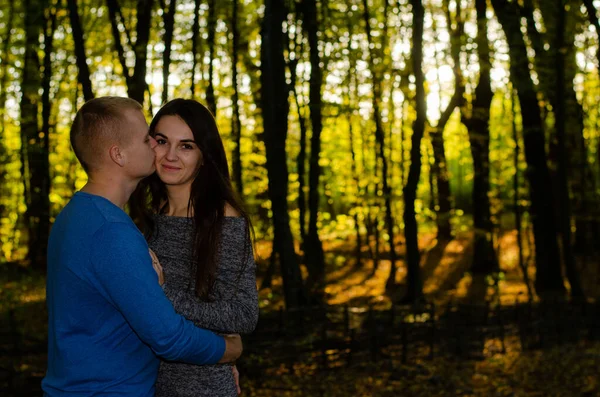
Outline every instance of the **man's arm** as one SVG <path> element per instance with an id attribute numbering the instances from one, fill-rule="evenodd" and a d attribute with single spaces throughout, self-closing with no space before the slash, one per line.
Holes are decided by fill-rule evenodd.
<path id="1" fill-rule="evenodd" d="M 149 345 L 156 354 L 166 359 L 186 362 L 194 364 L 210 364 L 221 362 L 232 361 L 241 354 L 241 340 L 234 337 L 225 339 L 209 331 L 195 327 L 192 323 L 176 313 L 157 282 L 157 276 L 152 267 L 147 245 L 143 237 L 132 224 L 120 223 L 110 223 L 101 228 L 96 234 L 91 254 L 91 260 L 98 289 L 103 296 L 117 308 L 142 341 Z"/>

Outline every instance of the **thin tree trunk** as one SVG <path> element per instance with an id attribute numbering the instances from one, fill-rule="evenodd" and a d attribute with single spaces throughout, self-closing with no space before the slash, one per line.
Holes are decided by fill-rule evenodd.
<path id="1" fill-rule="evenodd" d="M 347 46 L 349 61 L 348 79 L 346 83 L 348 102 L 347 119 L 349 135 L 349 146 L 351 157 L 351 171 L 355 186 L 356 193 L 353 197 L 352 203 L 354 211 L 353 215 L 355 226 L 356 243 L 355 254 L 355 268 L 362 268 L 362 236 L 360 230 L 360 219 L 358 209 L 359 197 L 363 197 L 364 193 L 360 183 L 360 178 L 357 169 L 357 163 L 356 154 L 354 148 L 353 110 L 355 105 L 354 95 L 356 95 L 356 69 L 355 62 L 352 56 L 351 40 L 349 40 Z M 352 37 L 352 25 L 349 21 L 348 26 L 349 37 Z"/>
<path id="2" fill-rule="evenodd" d="M 5 126 L 5 116 L 7 93 L 7 89 L 6 87 L 8 79 L 7 69 L 7 65 L 9 61 L 9 49 L 10 51 L 13 36 L 12 31 L 14 22 L 15 0 L 9 0 L 5 30 L 6 34 L 3 38 L 3 46 L 0 55 L 2 57 L 2 61 L 0 64 L 0 136 L 4 136 Z M 0 142 L 0 151 L 4 151 L 5 147 L 4 142 Z M 4 168 L 1 168 L 0 174 L 4 173 Z"/>
<path id="3" fill-rule="evenodd" d="M 214 86 L 214 68 L 215 46 L 216 9 L 216 4 L 215 0 L 208 0 L 208 18 L 207 22 L 209 54 L 208 77 L 208 84 L 206 92 L 206 99 L 208 107 L 215 116 L 216 114 L 216 100 Z"/>
<path id="4" fill-rule="evenodd" d="M 576 266 L 575 256 L 572 247 L 571 220 L 571 208 L 569 194 L 569 188 L 568 171 L 570 167 L 567 154 L 566 129 L 565 66 L 566 62 L 563 54 L 566 50 L 565 45 L 571 45 L 565 42 L 565 31 L 566 19 L 565 0 L 553 0 L 557 2 L 558 14 L 558 23 L 555 40 L 556 68 L 557 78 L 555 119 L 557 135 L 558 157 L 558 168 L 557 172 L 560 188 L 559 187 L 560 218 L 563 261 L 565 265 L 567 277 L 571 287 L 571 296 L 575 298 L 584 298 L 584 295 Z"/>
<path id="5" fill-rule="evenodd" d="M 514 181 L 514 202 L 515 220 L 517 235 L 517 239 L 519 262 L 519 266 L 523 274 L 523 279 L 527 289 L 529 302 L 533 301 L 533 292 L 529 278 L 528 269 L 524 260 L 523 250 L 522 222 L 520 205 L 519 182 L 519 163 L 520 149 L 517 126 L 516 123 L 516 95 L 515 90 L 511 87 L 510 93 L 511 107 L 511 119 L 514 143 L 515 143 L 514 166 L 515 170 Z"/>
<path id="6" fill-rule="evenodd" d="M 365 28 L 369 45 L 369 59 L 373 90 L 373 113 L 375 121 L 375 135 L 378 149 L 377 152 L 382 165 L 382 178 L 383 192 L 385 203 L 385 220 L 387 232 L 389 237 L 390 259 L 391 263 L 390 270 L 386 283 L 386 289 L 388 290 L 395 286 L 395 282 L 397 269 L 396 265 L 397 257 L 395 246 L 395 242 L 394 221 L 392 213 L 392 206 L 391 202 L 392 190 L 388 180 L 388 162 L 385 153 L 385 136 L 382 123 L 380 110 L 381 96 L 381 81 L 375 67 L 375 56 L 372 49 L 370 17 L 368 2 L 367 0 L 363 0 Z"/>
<path id="7" fill-rule="evenodd" d="M 107 7 L 109 14 L 109 18 L 111 25 L 111 30 L 113 37 L 115 48 L 123 73 L 128 90 L 132 83 L 131 74 L 127 64 L 125 51 L 121 39 L 121 34 L 119 28 L 119 23 L 118 19 L 121 14 L 120 7 L 117 0 L 106 0 Z M 124 26 L 124 20 L 121 21 Z"/>
<path id="8" fill-rule="evenodd" d="M 412 144 L 410 154 L 411 162 L 408 175 L 408 179 L 403 191 L 404 197 L 404 214 L 407 269 L 407 291 L 403 301 L 412 302 L 422 299 L 423 295 L 422 288 L 422 278 L 420 268 L 420 255 L 418 243 L 418 228 L 416 220 L 415 204 L 417 189 L 421 171 L 421 141 L 424 134 L 426 119 L 425 77 L 422 69 L 423 51 L 424 8 L 421 0 L 411 0 L 413 16 L 413 41 L 411 57 L 416 88 L 416 118 L 413 124 L 413 133 L 411 139 Z"/>
<path id="9" fill-rule="evenodd" d="M 129 96 L 137 101 L 141 104 L 144 104 L 144 96 L 147 86 L 146 79 L 145 81 L 147 67 L 146 63 L 147 59 L 147 49 L 149 38 L 152 11 L 154 0 L 137 0 L 137 13 L 136 40 L 134 45 L 135 61 L 133 73 L 131 77 L 131 85 L 128 90 Z"/>
<path id="10" fill-rule="evenodd" d="M 171 54 L 171 50 L 173 38 L 174 24 L 174 20 L 177 0 L 169 0 L 168 9 L 163 9 L 164 23 L 164 44 L 165 48 L 163 52 L 163 80 L 162 103 L 166 103 L 168 99 L 168 90 L 169 86 L 168 82 L 170 73 Z"/>
<path id="11" fill-rule="evenodd" d="M 144 94 L 147 89 L 146 79 L 146 74 L 147 48 L 149 39 L 151 18 L 154 0 L 139 0 L 137 3 L 137 11 L 136 40 L 133 44 L 133 49 L 135 56 L 135 62 L 133 72 L 131 74 L 126 62 L 126 56 L 124 48 L 122 44 L 117 18 L 121 17 L 121 23 L 125 26 L 121 11 L 117 0 L 106 0 L 116 51 L 126 80 L 129 97 L 144 105 Z"/>
<path id="12" fill-rule="evenodd" d="M 192 98 L 196 98 L 196 85 L 195 81 L 196 77 L 196 70 L 198 62 L 198 44 L 200 24 L 199 21 L 199 15 L 201 0 L 194 0 L 194 18 L 192 30 L 192 57 L 191 80 L 191 87 L 190 87 Z M 202 75 L 202 73 L 199 74 Z"/>
<path id="13" fill-rule="evenodd" d="M 307 240 L 306 221 L 306 196 L 305 192 L 306 144 L 307 136 L 306 117 L 302 112 L 303 104 L 300 103 L 296 86 L 297 72 L 297 66 L 298 64 L 297 59 L 289 64 L 291 82 L 290 86 L 297 110 L 297 114 L 300 131 L 300 139 L 299 143 L 300 147 L 299 153 L 296 161 L 298 177 L 298 195 L 297 204 L 299 211 L 299 224 L 301 240 L 301 244 L 303 251 L 305 248 L 304 244 Z"/>
<path id="14" fill-rule="evenodd" d="M 565 291 L 561 270 L 559 251 L 557 241 L 557 226 L 554 210 L 554 201 L 549 171 L 546 160 L 544 131 L 535 88 L 529 72 L 529 67 L 525 42 L 520 27 L 520 17 L 517 3 L 510 3 L 506 0 L 491 0 L 494 9 L 507 38 L 509 49 L 511 78 L 517 90 L 521 109 L 527 109 L 522 114 L 523 133 L 528 170 L 527 174 L 529 182 L 531 202 L 530 212 L 535 236 L 536 272 L 535 288 L 539 296 L 552 295 L 563 295 Z"/>
<path id="15" fill-rule="evenodd" d="M 242 128 L 240 114 L 238 84 L 238 55 L 239 39 L 238 16 L 239 0 L 233 0 L 232 21 L 231 20 L 232 32 L 232 81 L 233 91 L 232 102 L 233 106 L 232 111 L 232 138 L 234 143 L 234 147 L 232 155 L 232 171 L 233 181 L 239 194 L 243 195 L 242 169 L 241 156 L 241 136 Z"/>
<path id="16" fill-rule="evenodd" d="M 76 58 L 76 62 L 78 69 L 78 81 L 82 88 L 85 101 L 91 100 L 94 96 L 92 86 L 85 48 L 85 40 L 78 12 L 77 0 L 67 0 L 70 22 L 72 30 L 72 35 L 74 42 L 74 46 Z"/>
<path id="17" fill-rule="evenodd" d="M 479 60 L 479 81 L 475 91 L 475 96 L 472 106 L 472 113 L 470 117 L 464 115 L 463 120 L 468 129 L 474 172 L 472 199 L 474 230 L 474 242 L 473 261 L 471 269 L 474 273 L 480 273 L 487 274 L 498 270 L 498 265 L 497 257 L 493 243 L 493 225 L 491 219 L 491 214 L 489 197 L 490 187 L 489 145 L 490 139 L 490 110 L 493 97 L 491 86 L 491 77 L 490 46 L 487 34 L 487 0 L 476 0 L 477 24 L 477 52 Z"/>
<path id="18" fill-rule="evenodd" d="M 438 203 L 437 219 L 436 220 L 438 230 L 437 234 L 439 240 L 452 240 L 451 227 L 450 223 L 452 207 L 449 177 L 443 134 L 445 128 L 455 108 L 461 106 L 464 100 L 464 85 L 460 62 L 461 39 L 464 29 L 464 23 L 461 13 L 460 1 L 456 1 L 456 28 L 452 27 L 452 20 L 450 13 L 449 0 L 445 0 L 444 5 L 449 33 L 451 38 L 451 54 L 454 62 L 453 69 L 455 80 L 455 87 L 453 95 L 447 107 L 441 113 L 440 118 L 436 127 L 431 129 L 430 133 L 434 155 L 434 159 L 436 166 L 436 175 Z"/>
<path id="19" fill-rule="evenodd" d="M 48 150 L 45 137 L 39 132 L 38 113 L 41 103 L 41 99 L 38 91 L 42 84 L 41 68 L 38 52 L 40 48 L 40 33 L 44 30 L 46 1 L 25 0 L 24 4 L 25 14 L 25 51 L 21 85 L 22 95 L 20 104 L 21 120 L 22 154 L 26 157 L 22 158 L 28 172 L 23 175 L 27 201 L 26 217 L 28 224 L 29 235 L 28 246 L 28 259 L 35 268 L 45 271 L 45 260 L 47 241 L 49 230 L 49 181 Z"/>
<path id="20" fill-rule="evenodd" d="M 287 308 L 304 305 L 307 301 L 297 257 L 294 248 L 293 236 L 290 229 L 287 199 L 288 185 L 288 173 L 285 146 L 287 134 L 289 106 L 288 99 L 288 90 L 285 78 L 284 44 L 285 40 L 282 30 L 282 25 L 286 17 L 286 10 L 283 0 L 266 0 L 261 36 L 262 40 L 261 49 L 261 105 L 263 112 L 263 119 L 267 162 L 268 184 L 268 191 L 272 206 L 275 248 L 279 255 L 284 288 L 284 294 Z"/>
<path id="21" fill-rule="evenodd" d="M 309 106 L 312 130 L 311 139 L 311 149 L 309 161 L 309 218 L 307 239 L 305 243 L 306 261 L 311 281 L 314 285 L 317 293 L 323 288 L 325 269 L 323 247 L 318 233 L 319 193 L 319 181 L 321 173 L 319 162 L 321 147 L 322 117 L 322 82 L 323 78 L 321 69 L 318 42 L 318 34 L 317 7 L 316 0 L 304 0 L 302 10 L 309 46 L 309 56 L 311 67 L 309 86 Z"/>

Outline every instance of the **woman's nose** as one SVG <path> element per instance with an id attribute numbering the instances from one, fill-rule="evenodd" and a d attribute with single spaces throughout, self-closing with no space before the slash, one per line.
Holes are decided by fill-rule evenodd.
<path id="1" fill-rule="evenodd" d="M 166 159 L 170 161 L 176 161 L 178 158 L 176 148 L 175 149 L 172 145 L 168 150 L 166 154 Z"/>

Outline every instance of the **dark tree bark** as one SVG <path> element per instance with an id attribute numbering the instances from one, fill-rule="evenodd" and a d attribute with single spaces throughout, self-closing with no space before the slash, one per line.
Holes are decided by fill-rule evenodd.
<path id="1" fill-rule="evenodd" d="M 76 62 L 78 69 L 78 81 L 81 86 L 85 101 L 91 100 L 94 96 L 92 86 L 85 48 L 85 40 L 78 12 L 77 0 L 67 0 L 69 14 L 69 18 L 72 30 L 72 35 L 74 42 L 74 46 L 76 58 Z"/>
<path id="2" fill-rule="evenodd" d="M 557 84 L 555 92 L 556 98 L 555 119 L 557 136 L 558 158 L 558 167 L 557 172 L 559 183 L 559 189 L 560 217 L 559 221 L 561 228 L 562 255 L 568 280 L 571 287 L 570 293 L 573 298 L 584 298 L 584 294 L 582 289 L 572 246 L 571 219 L 571 206 L 569 194 L 569 184 L 568 173 L 570 166 L 567 152 L 566 131 L 566 107 L 567 103 L 566 92 L 565 68 L 566 64 L 564 55 L 567 51 L 566 46 L 572 44 L 565 42 L 566 17 L 565 0 L 555 0 L 558 13 L 558 22 L 555 39 L 556 69 Z"/>
<path id="3" fill-rule="evenodd" d="M 199 43 L 198 44 L 200 26 L 199 19 L 199 15 L 201 0 L 194 0 L 194 18 L 192 30 L 192 40 L 191 38 L 192 46 L 192 57 L 191 80 L 191 87 L 190 87 L 192 98 L 195 98 L 196 94 L 196 85 L 195 81 L 196 77 L 196 70 L 198 62 L 198 57 L 199 53 L 198 49 Z M 202 73 L 199 74 L 202 75 Z"/>
<path id="4" fill-rule="evenodd" d="M 174 24 L 174 20 L 177 0 L 170 0 L 167 10 L 163 6 L 164 26 L 164 39 L 163 39 L 165 48 L 163 54 L 163 80 L 162 103 L 166 103 L 168 99 L 168 82 L 170 71 L 169 71 L 171 60 L 171 50 L 173 38 Z"/>
<path id="5" fill-rule="evenodd" d="M 403 191 L 404 199 L 404 214 L 407 269 L 407 291 L 403 300 L 411 302 L 423 299 L 422 284 L 422 277 L 420 269 L 420 254 L 418 244 L 418 228 L 416 220 L 415 207 L 416 194 L 421 171 L 421 142 L 425 129 L 426 117 L 425 78 L 422 67 L 423 51 L 424 8 L 421 0 L 411 0 L 413 16 L 413 41 L 411 57 L 416 88 L 416 118 L 413 124 L 413 133 L 411 139 L 412 144 L 410 154 L 411 162 L 408 175 L 408 179 Z"/>
<path id="6" fill-rule="evenodd" d="M 536 292 L 543 297 L 547 295 L 564 295 L 565 289 L 561 272 L 560 258 L 557 240 L 557 225 L 554 210 L 554 200 L 549 171 L 546 161 L 544 130 L 535 88 L 530 74 L 526 48 L 523 35 L 520 29 L 520 17 L 518 5 L 504 0 L 492 0 L 492 4 L 500 23 L 507 38 L 509 49 L 511 78 L 517 91 L 521 109 L 527 109 L 522 112 L 523 135 L 525 148 L 525 155 L 528 168 L 527 173 L 530 188 L 531 206 L 530 211 L 534 232 L 537 273 L 535 283 Z"/>
<path id="7" fill-rule="evenodd" d="M 208 85 L 206 91 L 206 100 L 208 107 L 215 116 L 217 110 L 214 86 L 214 69 L 215 45 L 216 10 L 216 4 L 215 0 L 208 0 L 208 18 L 207 22 L 209 55 L 208 76 Z"/>
<path id="8" fill-rule="evenodd" d="M 262 43 L 261 48 L 261 103 L 263 118 L 267 163 L 268 183 L 268 191 L 272 206 L 275 248 L 279 256 L 284 287 L 284 294 L 287 308 L 304 305 L 307 301 L 297 257 L 294 248 L 293 238 L 289 225 L 289 220 L 287 199 L 288 183 L 288 173 L 285 146 L 287 134 L 289 106 L 288 99 L 288 90 L 285 77 L 284 43 L 285 39 L 282 29 L 282 25 L 286 17 L 286 10 L 283 0 L 266 0 L 261 30 Z"/>
<path id="9" fill-rule="evenodd" d="M 113 37 L 115 48 L 128 89 L 131 85 L 131 75 L 126 60 L 125 51 L 121 39 L 121 34 L 119 30 L 119 19 L 121 14 L 120 7 L 117 0 L 106 0 L 107 7 L 109 14 L 109 18 L 111 25 L 111 30 Z M 125 27 L 123 19 L 121 20 L 122 23 Z"/>
<path id="10" fill-rule="evenodd" d="M 147 47 L 149 39 L 151 17 L 154 0 L 138 0 L 136 11 L 137 18 L 136 33 L 136 40 L 133 44 L 133 49 L 135 56 L 135 62 L 132 74 L 127 66 L 125 50 L 121 41 L 121 36 L 118 25 L 120 17 L 122 25 L 126 27 L 125 22 L 122 17 L 120 7 L 117 0 L 106 0 L 115 47 L 123 72 L 126 81 L 128 92 L 128 96 L 143 105 L 144 103 L 144 94 L 147 89 L 147 85 L 145 79 L 146 75 Z"/>
<path id="11" fill-rule="evenodd" d="M 395 282 L 397 269 L 396 266 L 397 256 L 395 248 L 395 242 L 394 221 L 392 213 L 392 206 L 391 202 L 392 190 L 388 180 L 388 162 L 385 153 L 385 135 L 381 118 L 380 106 L 381 100 L 381 83 L 379 74 L 375 67 L 375 56 L 372 49 L 373 45 L 371 31 L 369 6 L 367 0 L 363 0 L 364 13 L 363 13 L 367 38 L 369 45 L 369 51 L 368 51 L 373 90 L 373 112 L 375 123 L 375 134 L 377 145 L 377 153 L 382 165 L 382 174 L 381 178 L 383 187 L 383 192 L 385 203 L 385 220 L 387 232 L 389 236 L 390 258 L 391 263 L 390 272 L 386 282 L 386 289 L 388 290 L 395 286 Z"/>
<path id="12" fill-rule="evenodd" d="M 351 169 L 356 191 L 356 195 L 351 195 L 354 212 L 353 216 L 355 225 L 356 246 L 355 251 L 355 268 L 362 268 L 362 247 L 363 243 L 360 228 L 360 219 L 358 211 L 358 207 L 360 198 L 364 198 L 364 190 L 361 186 L 360 179 L 357 169 L 357 164 L 356 153 L 354 147 L 354 131 L 353 120 L 355 105 L 355 97 L 357 93 L 356 62 L 352 54 L 351 41 L 349 40 L 347 46 L 349 61 L 349 67 L 347 76 L 346 85 L 349 108 L 346 113 L 348 126 L 349 138 L 349 146 L 351 158 Z M 353 34 L 352 24 L 348 18 L 348 30 L 350 39 Z"/>
<path id="13" fill-rule="evenodd" d="M 299 211 L 299 224 L 302 250 L 304 250 L 304 243 L 307 239 L 306 222 L 306 199 L 305 188 L 306 184 L 305 180 L 306 168 L 306 147 L 307 133 L 306 118 L 303 112 L 304 103 L 300 103 L 299 96 L 301 95 L 297 92 L 296 83 L 297 75 L 298 57 L 289 63 L 290 77 L 291 82 L 290 86 L 297 110 L 297 114 L 300 131 L 300 140 L 299 142 L 300 148 L 298 156 L 296 160 L 298 177 L 298 195 L 297 204 Z M 302 46 L 301 44 L 295 48 L 297 54 L 302 54 Z"/>
<path id="14" fill-rule="evenodd" d="M 455 89 L 450 101 L 445 109 L 441 111 L 441 115 L 436 127 L 430 130 L 430 134 L 432 143 L 434 158 L 434 174 L 436 178 L 437 190 L 437 199 L 438 210 L 436 211 L 437 235 L 438 239 L 447 241 L 452 239 L 450 219 L 451 220 L 452 203 L 448 169 L 443 134 L 445 128 L 456 107 L 462 106 L 464 99 L 464 84 L 460 62 L 461 41 L 464 30 L 464 22 L 461 10 L 460 1 L 456 1 L 456 28 L 452 28 L 452 19 L 450 13 L 449 0 L 445 0 L 443 4 L 451 40 L 451 53 L 454 65 L 453 69 L 455 80 Z"/>
<path id="15" fill-rule="evenodd" d="M 28 258 L 32 265 L 41 270 L 45 270 L 45 261 L 47 242 L 49 231 L 49 188 L 50 182 L 48 162 L 48 149 L 44 135 L 40 133 L 38 122 L 38 113 L 41 103 L 41 99 L 38 91 L 42 84 L 41 66 L 38 54 L 40 47 L 39 37 L 44 30 L 45 21 L 44 14 L 47 2 L 38 0 L 25 0 L 24 4 L 25 14 L 25 51 L 21 85 L 22 95 L 20 104 L 21 116 L 22 160 L 26 172 L 23 175 L 27 208 L 26 213 L 29 234 L 28 247 Z"/>
<path id="16" fill-rule="evenodd" d="M 307 240 L 305 242 L 306 261 L 309 271 L 311 284 L 314 284 L 317 293 L 324 285 L 325 268 L 324 255 L 321 241 L 319 237 L 317 224 L 319 209 L 319 181 L 321 173 L 319 162 L 321 147 L 322 117 L 322 82 L 323 78 L 321 69 L 318 42 L 318 36 L 317 5 L 316 0 L 303 0 L 302 7 L 302 13 L 309 44 L 309 56 L 311 67 L 311 71 L 309 83 L 309 105 L 312 130 L 311 139 L 311 149 L 309 163 L 309 216 Z"/>
<path id="17" fill-rule="evenodd" d="M 144 96 L 147 86 L 145 78 L 146 76 L 147 47 L 149 39 L 150 27 L 152 11 L 154 0 L 137 0 L 137 11 L 136 40 L 134 45 L 135 61 L 133 73 L 131 80 L 131 85 L 129 88 L 129 96 L 142 104 L 144 103 Z"/>
<path id="18" fill-rule="evenodd" d="M 565 5 L 569 7 L 569 11 L 565 13 L 563 24 L 564 32 L 557 32 L 560 9 L 555 1 L 539 2 L 539 10 L 543 18 L 546 31 L 542 34 L 536 27 L 534 16 L 535 7 L 532 0 L 524 0 L 523 13 L 527 21 L 527 31 L 536 54 L 534 61 L 540 80 L 541 92 L 552 106 L 554 112 L 559 105 L 557 101 L 556 90 L 558 83 L 558 68 L 551 66 L 557 60 L 556 34 L 562 34 L 564 43 L 569 43 L 563 49 L 563 62 L 565 106 L 565 141 L 570 157 L 579 160 L 569 168 L 568 177 L 568 186 L 571 193 L 570 204 L 572 212 L 576 216 L 575 247 L 580 251 L 584 249 L 588 240 L 588 232 L 592 225 L 584 218 L 588 211 L 585 205 L 589 196 L 593 196 L 591 201 L 597 201 L 598 197 L 590 187 L 588 183 L 593 178 L 586 160 L 586 152 L 584 134 L 584 124 L 583 109 L 577 98 L 573 81 L 579 70 L 576 61 L 576 50 L 574 44 L 580 2 L 573 0 L 565 0 Z M 559 155 L 560 149 L 557 144 L 557 137 L 553 134 L 550 142 L 549 161 L 556 166 L 551 168 L 551 176 L 554 181 L 559 179 L 558 171 Z M 561 195 L 559 184 L 554 184 L 556 197 Z M 561 208 L 556 208 L 557 217 L 561 218 L 562 214 Z"/>
<path id="19" fill-rule="evenodd" d="M 514 161 L 515 173 L 513 181 L 514 191 L 514 202 L 515 220 L 517 235 L 517 239 L 519 262 L 519 266 L 523 274 L 523 279 L 527 289 L 529 302 L 533 301 L 534 297 L 529 278 L 528 269 L 523 256 L 523 243 L 521 210 L 519 188 L 520 183 L 519 172 L 519 165 L 520 147 L 517 127 L 516 122 L 516 93 L 512 86 L 510 90 L 511 108 L 511 124 L 515 146 Z"/>
<path id="20" fill-rule="evenodd" d="M 490 273 L 498 270 L 498 264 L 497 257 L 493 243 L 493 225 L 491 219 L 491 214 L 489 196 L 490 187 L 489 174 L 490 110 L 493 97 L 491 86 L 491 78 L 490 45 L 487 35 L 487 18 L 486 14 L 487 0 L 476 0 L 475 4 L 477 16 L 477 51 L 479 62 L 479 81 L 475 91 L 475 95 L 472 105 L 472 111 L 470 117 L 463 113 L 463 123 L 467 126 L 473 162 L 474 173 L 472 198 L 474 230 L 474 242 L 473 261 L 471 269 L 474 273 Z"/>
<path id="21" fill-rule="evenodd" d="M 242 127 L 240 117 L 239 97 L 238 88 L 238 65 L 239 37 L 238 18 L 239 0 L 233 0 L 233 5 L 231 25 L 232 29 L 232 81 L 233 91 L 232 102 L 233 106 L 232 117 L 232 138 L 234 142 L 234 147 L 232 155 L 232 173 L 234 184 L 239 194 L 243 195 L 242 169 L 241 156 L 241 135 Z"/>

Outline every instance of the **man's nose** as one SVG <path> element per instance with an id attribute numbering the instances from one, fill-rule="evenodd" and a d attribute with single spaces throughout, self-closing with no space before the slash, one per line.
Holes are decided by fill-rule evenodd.
<path id="1" fill-rule="evenodd" d="M 150 137 L 151 147 L 153 150 L 157 145 L 157 141 L 152 137 Z"/>

